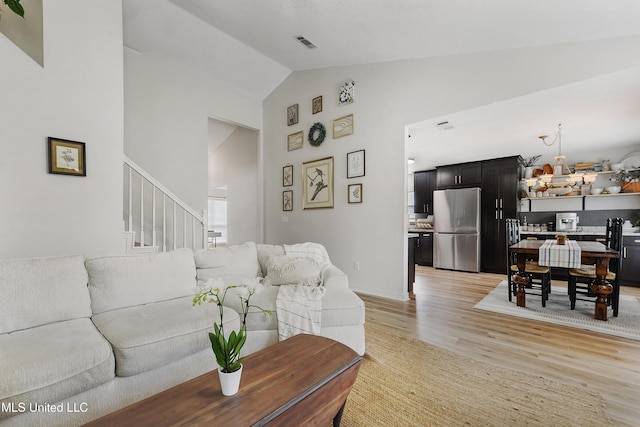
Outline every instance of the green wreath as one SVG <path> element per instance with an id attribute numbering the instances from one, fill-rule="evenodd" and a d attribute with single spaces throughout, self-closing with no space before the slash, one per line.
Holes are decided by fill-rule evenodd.
<path id="1" fill-rule="evenodd" d="M 321 145 L 325 138 L 326 134 L 326 130 L 324 125 L 318 122 L 316 122 L 310 129 L 308 134 L 308 138 L 309 142 L 312 146 L 317 146 Z"/>

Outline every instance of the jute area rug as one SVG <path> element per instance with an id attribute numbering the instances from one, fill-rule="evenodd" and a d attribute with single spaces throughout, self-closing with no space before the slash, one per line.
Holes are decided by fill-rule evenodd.
<path id="1" fill-rule="evenodd" d="M 577 300 L 575 310 L 570 310 L 570 303 L 566 288 L 560 287 L 553 287 L 546 307 L 542 307 L 540 296 L 526 295 L 526 307 L 517 307 L 514 297 L 512 302 L 508 302 L 507 282 L 503 281 L 473 308 L 535 320 L 583 329 L 631 339 L 640 340 L 640 302 L 633 296 L 620 294 L 619 312 L 617 317 L 613 317 L 612 309 L 608 308 L 607 321 L 594 320 L 595 307 L 594 302 Z"/>
<path id="2" fill-rule="evenodd" d="M 345 427 L 362 426 L 542 426 L 611 426 L 611 422 L 605 413 L 605 407 L 600 394 L 546 379 L 483 363 L 414 339 L 398 336 L 367 324 L 366 329 L 366 353 L 356 382 L 348 398 L 341 425 Z"/>

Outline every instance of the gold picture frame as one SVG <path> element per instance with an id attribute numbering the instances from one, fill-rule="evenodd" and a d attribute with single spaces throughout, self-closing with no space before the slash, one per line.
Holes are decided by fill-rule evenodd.
<path id="1" fill-rule="evenodd" d="M 316 114 L 323 111 L 323 101 L 322 96 L 319 96 L 312 99 L 312 114 Z"/>
<path id="2" fill-rule="evenodd" d="M 287 109 L 287 125 L 289 126 L 297 124 L 299 120 L 299 104 L 295 104 L 290 106 Z"/>
<path id="3" fill-rule="evenodd" d="M 350 114 L 333 120 L 333 138 L 335 139 L 350 135 L 354 133 L 354 119 L 353 114 Z"/>
<path id="4" fill-rule="evenodd" d="M 287 143 L 288 151 L 296 150 L 301 148 L 303 147 L 304 135 L 304 131 L 300 131 L 295 133 L 288 135 L 288 139 Z"/>
<path id="5" fill-rule="evenodd" d="M 326 208 L 334 208 L 334 156 L 316 160 L 303 163 L 302 175 L 303 187 L 303 209 Z"/>
<path id="6" fill-rule="evenodd" d="M 56 174 L 80 176 L 86 176 L 86 158 L 85 143 L 52 137 L 48 137 L 48 172 L 52 174 Z"/>

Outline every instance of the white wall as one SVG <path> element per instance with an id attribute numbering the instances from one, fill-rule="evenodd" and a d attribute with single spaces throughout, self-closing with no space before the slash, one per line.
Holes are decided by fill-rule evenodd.
<path id="1" fill-rule="evenodd" d="M 236 90 L 197 73 L 149 57 L 125 47 L 124 51 L 125 79 L 125 154 L 133 160 L 196 211 L 207 209 L 208 129 L 208 119 L 213 118 L 257 129 L 262 127 L 262 106 L 260 101 L 252 99 Z"/>
<path id="2" fill-rule="evenodd" d="M 122 17 L 121 2 L 106 0 L 83 1 L 77 0 L 61 0 L 54 2 L 45 2 L 43 6 L 44 36 L 44 68 L 35 62 L 6 38 L 0 34 L 0 80 L 3 86 L 0 101 L 0 224 L 0 259 L 7 258 L 69 254 L 95 255 L 122 252 L 122 187 L 123 107 Z M 47 174 L 47 136 L 86 142 L 87 176 L 81 177 Z"/>
<path id="3" fill-rule="evenodd" d="M 407 171 L 405 149 L 405 125 L 430 118 L 511 98 L 636 66 L 640 63 L 640 38 L 626 39 L 468 55 L 294 72 L 264 101 L 265 229 L 266 241 L 271 243 L 320 242 L 326 246 L 333 262 L 349 275 L 351 287 L 358 291 L 399 299 L 406 299 L 406 265 Z M 303 162 L 329 156 L 335 156 L 335 205 L 334 209 L 302 210 L 300 169 Z M 288 163 L 294 164 L 294 212 L 281 211 L 281 168 Z M 360 149 L 366 149 L 366 177 L 346 180 L 346 153 Z M 335 140 L 331 138 L 332 120 L 348 113 L 354 113 L 355 134 Z M 343 107 L 337 107 L 338 86 L 349 78 L 356 81 L 356 103 Z M 327 138 L 319 148 L 308 145 L 306 134 L 315 121 L 321 121 L 328 129 Z M 347 184 L 363 182 L 363 204 L 349 205 L 346 200 Z M 286 146 L 287 135 L 300 130 L 305 131 L 305 143 L 302 149 L 288 152 Z M 286 125 L 286 107 L 296 103 L 300 103 L 300 124 L 290 127 Z M 311 99 L 323 95 L 324 112 L 311 115 Z M 433 146 L 434 157 L 442 150 L 461 150 L 461 147 L 445 147 Z M 487 153 L 487 158 L 500 157 L 500 153 Z M 361 269 L 353 268 L 357 261 Z"/>
<path id="4" fill-rule="evenodd" d="M 209 184 L 211 189 L 226 187 L 227 209 L 227 245 L 241 244 L 248 241 L 262 241 L 259 232 L 259 216 L 260 210 L 258 200 L 259 189 L 258 168 L 258 131 L 241 127 L 238 127 L 213 153 L 209 159 L 210 180 Z"/>

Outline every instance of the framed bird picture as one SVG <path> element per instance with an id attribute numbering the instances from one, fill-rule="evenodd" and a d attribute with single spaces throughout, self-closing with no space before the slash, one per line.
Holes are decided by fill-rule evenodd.
<path id="1" fill-rule="evenodd" d="M 329 157 L 321 159 L 315 160 L 303 163 L 302 175 L 303 189 L 303 209 L 326 208 L 334 208 L 334 157 Z"/>

